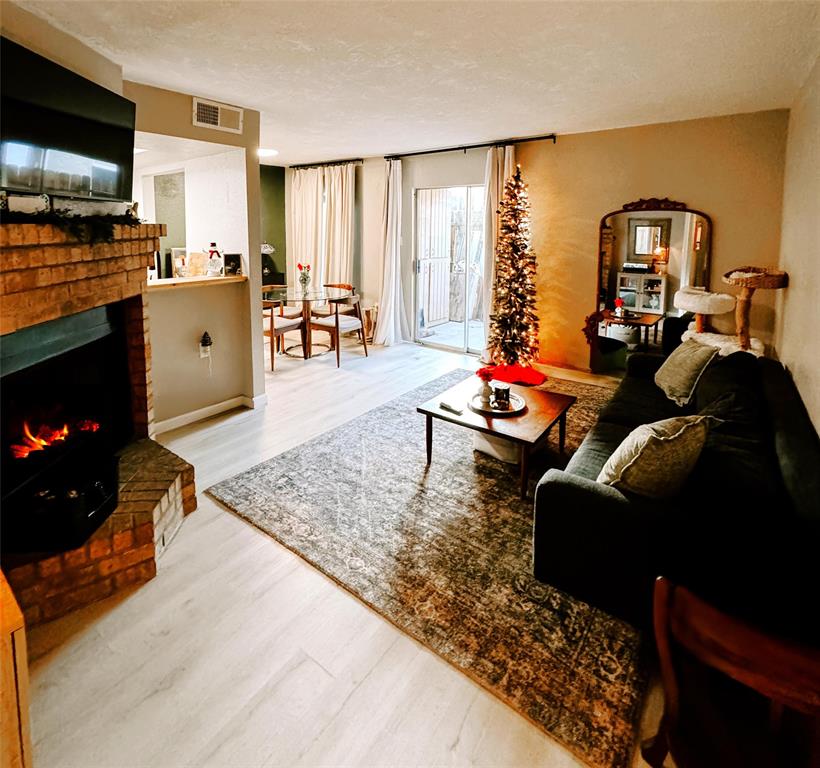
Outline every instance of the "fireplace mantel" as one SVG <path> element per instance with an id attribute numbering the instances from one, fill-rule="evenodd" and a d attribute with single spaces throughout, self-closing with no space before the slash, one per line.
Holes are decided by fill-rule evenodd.
<path id="1" fill-rule="evenodd" d="M 114 225 L 112 241 L 92 245 L 80 242 L 67 233 L 50 224 L 0 224 L 0 247 L 3 257 L 0 267 L 0 294 L 3 298 L 0 314 L 0 334 L 4 335 L 24 327 L 136 296 L 145 290 L 147 279 L 146 268 L 153 264 L 153 253 L 159 249 L 159 237 L 166 235 L 166 226 L 158 224 Z"/>

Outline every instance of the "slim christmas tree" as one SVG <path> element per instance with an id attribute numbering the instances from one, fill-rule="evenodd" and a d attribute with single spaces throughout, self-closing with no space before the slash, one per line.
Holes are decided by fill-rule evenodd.
<path id="1" fill-rule="evenodd" d="M 500 229 L 496 250 L 496 269 L 494 303 L 488 346 L 491 359 L 495 364 L 530 366 L 538 358 L 538 318 L 536 312 L 535 286 L 536 260 L 530 246 L 529 205 L 526 184 L 522 181 L 520 166 L 517 166 L 516 173 L 505 182 L 504 197 L 500 205 Z"/>

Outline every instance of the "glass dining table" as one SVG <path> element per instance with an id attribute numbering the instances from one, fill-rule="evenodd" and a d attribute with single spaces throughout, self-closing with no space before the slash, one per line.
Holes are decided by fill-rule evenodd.
<path id="1" fill-rule="evenodd" d="M 351 290 L 321 286 L 304 290 L 301 286 L 297 287 L 278 285 L 262 285 L 262 299 L 270 301 L 279 301 L 299 305 L 301 302 L 302 315 L 305 331 L 306 344 L 303 352 L 305 359 L 311 358 L 313 346 L 322 347 L 326 352 L 329 348 L 329 344 L 313 344 L 310 324 L 312 307 L 316 304 L 344 299 L 352 295 Z M 301 343 L 288 347 L 285 351 L 286 355 L 291 349 L 302 348 Z"/>

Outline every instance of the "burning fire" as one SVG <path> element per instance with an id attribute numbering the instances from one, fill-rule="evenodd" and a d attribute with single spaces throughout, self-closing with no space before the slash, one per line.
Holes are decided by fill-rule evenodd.
<path id="1" fill-rule="evenodd" d="M 70 431 L 67 423 L 57 430 L 48 425 L 41 425 L 34 434 L 26 421 L 23 425 L 23 439 L 21 444 L 11 444 L 12 455 L 16 458 L 27 458 L 31 452 L 44 450 L 48 447 L 56 443 L 65 441 Z M 100 427 L 99 423 L 91 420 L 82 420 L 76 424 L 77 430 L 83 432 L 97 432 Z"/>

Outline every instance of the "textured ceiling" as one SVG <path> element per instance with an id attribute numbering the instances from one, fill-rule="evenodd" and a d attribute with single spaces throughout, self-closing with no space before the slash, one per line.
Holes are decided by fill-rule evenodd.
<path id="1" fill-rule="evenodd" d="M 123 66 L 125 78 L 261 110 L 263 145 L 281 151 L 274 163 L 289 164 L 391 153 L 550 132 L 569 133 L 789 106 L 818 53 L 818 4 L 814 2 L 441 2 L 139 2 L 23 0 L 19 5 L 59 27 Z"/>

